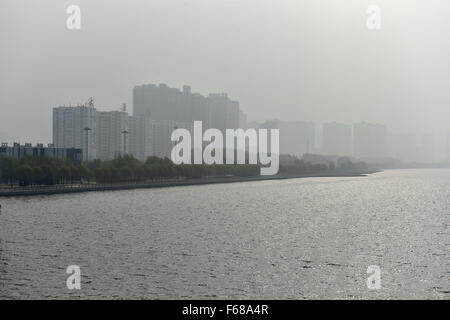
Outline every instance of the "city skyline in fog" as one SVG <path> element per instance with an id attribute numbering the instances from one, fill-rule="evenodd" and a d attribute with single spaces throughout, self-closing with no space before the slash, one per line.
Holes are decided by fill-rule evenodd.
<path id="1" fill-rule="evenodd" d="M 450 82 L 450 39 L 444 35 L 450 26 L 444 12 L 450 8 L 446 0 L 429 2 L 423 0 L 409 1 L 363 1 L 349 0 L 342 4 L 331 1 L 167 1 L 40 1 L 31 5 L 29 1 L 5 0 L 0 5 L 0 40 L 2 47 L 0 54 L 0 136 L 1 141 L 51 142 L 52 133 L 52 107 L 82 103 L 92 96 L 99 110 L 117 110 L 125 102 L 132 111 L 132 90 L 134 86 L 147 83 L 164 83 L 180 89 L 186 83 L 203 96 L 211 92 L 227 92 L 231 99 L 237 100 L 250 121 L 263 122 L 270 119 L 314 121 L 318 125 L 329 122 L 351 123 L 367 122 L 384 124 L 393 132 L 405 135 L 415 135 L 419 141 L 426 135 L 432 135 L 436 142 L 437 161 L 447 155 L 444 147 L 450 128 L 450 94 L 447 87 Z M 382 11 L 382 29 L 377 31 L 366 29 L 366 9 L 369 4 L 379 5 Z M 67 18 L 66 9 L 70 4 L 80 5 L 82 15 L 81 30 L 68 31 L 65 22 Z"/>

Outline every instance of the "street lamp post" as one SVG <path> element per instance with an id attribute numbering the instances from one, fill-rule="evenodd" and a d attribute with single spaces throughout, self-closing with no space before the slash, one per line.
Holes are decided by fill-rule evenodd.
<path id="1" fill-rule="evenodd" d="M 89 159 L 89 131 L 91 131 L 91 128 L 87 127 L 85 127 L 84 130 L 86 133 L 86 161 L 90 160 Z"/>
<path id="2" fill-rule="evenodd" d="M 127 130 L 123 130 L 121 133 L 123 134 L 124 144 L 124 148 L 123 152 L 125 156 L 127 154 L 126 141 L 126 136 L 129 132 Z"/>

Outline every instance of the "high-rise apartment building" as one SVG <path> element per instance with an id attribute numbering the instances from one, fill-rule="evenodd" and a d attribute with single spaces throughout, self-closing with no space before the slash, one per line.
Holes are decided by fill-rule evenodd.
<path id="1" fill-rule="evenodd" d="M 280 154 L 286 154 L 295 155 L 300 157 L 304 154 L 315 152 L 315 126 L 313 122 L 297 121 L 281 121 L 276 119 L 265 122 L 259 128 L 274 129 L 279 129 L 279 138 Z"/>
<path id="2" fill-rule="evenodd" d="M 216 128 L 221 130 L 238 128 L 245 117 L 240 111 L 238 102 L 230 100 L 227 94 L 210 94 L 206 97 L 196 93 L 192 93 L 190 86 L 184 86 L 182 90 L 171 88 L 163 84 L 157 85 L 148 85 L 136 86 L 133 90 L 133 103 L 134 115 L 130 117 L 125 111 L 98 111 L 92 106 L 63 107 L 53 108 L 53 139 L 56 147 L 69 148 L 83 148 L 84 160 L 91 159 L 111 160 L 122 154 L 131 154 L 136 158 L 145 161 L 148 156 L 169 157 L 174 144 L 171 140 L 171 134 L 175 128 L 184 128 L 193 131 L 193 121 L 202 121 L 204 130 L 211 128 Z"/>
<path id="3" fill-rule="evenodd" d="M 152 155 L 152 144 L 153 140 L 152 131 L 152 122 L 150 118 L 146 117 L 142 117 L 130 116 L 128 119 L 128 130 L 129 132 L 128 137 L 129 137 L 128 152 L 132 155 L 138 160 L 145 161 L 148 157 Z"/>
<path id="4" fill-rule="evenodd" d="M 239 128 L 239 103 L 236 101 L 231 101 L 226 93 L 213 93 L 208 95 L 207 100 L 207 104 L 211 110 L 211 127 L 221 130 L 223 133 L 227 129 L 234 129 Z"/>
<path id="5" fill-rule="evenodd" d="M 433 135 L 431 134 L 424 134 L 422 137 L 420 147 L 420 156 L 419 161 L 425 163 L 432 163 L 436 161 L 435 152 L 436 152 L 435 147 L 435 140 Z"/>
<path id="6" fill-rule="evenodd" d="M 352 154 L 352 130 L 351 125 L 348 125 L 334 122 L 332 123 L 326 123 L 323 125 L 322 148 L 323 153 L 328 155 L 351 156 Z"/>
<path id="7" fill-rule="evenodd" d="M 96 115 L 97 119 L 96 123 L 97 127 L 95 128 L 96 140 L 97 157 L 102 160 L 111 160 L 117 157 L 121 154 L 123 155 L 128 153 L 128 136 L 129 132 L 128 127 L 128 113 L 120 111 L 98 111 Z"/>
<path id="8" fill-rule="evenodd" d="M 354 124 L 353 130 L 354 152 L 354 156 L 360 158 L 383 158 L 388 156 L 388 148 L 387 129 L 385 125 L 367 123 L 363 122 L 363 123 Z"/>
<path id="9" fill-rule="evenodd" d="M 94 159 L 109 160 L 114 159 L 117 155 L 125 153 L 126 143 L 128 139 L 128 113 L 119 111 L 97 111 L 93 106 L 86 106 L 66 107 L 58 107 L 53 109 L 53 143 L 56 148 L 78 148 L 83 150 L 83 160 L 90 160 Z"/>
<path id="10" fill-rule="evenodd" d="M 196 93 L 192 93 L 190 86 L 184 86 L 182 91 L 175 88 L 171 88 L 164 84 L 155 85 L 153 84 L 147 84 L 134 87 L 133 92 L 133 115 L 137 117 L 149 117 L 153 120 L 167 120 L 186 123 L 187 122 L 202 121 L 204 128 L 216 128 L 222 130 L 239 127 L 239 102 L 230 100 L 227 94 L 223 93 L 217 94 L 210 94 L 206 97 Z"/>
<path id="11" fill-rule="evenodd" d="M 150 120 L 150 135 L 149 152 L 149 156 L 156 156 L 162 158 L 171 158 L 171 152 L 173 147 L 176 143 L 171 141 L 171 136 L 173 131 L 178 128 L 183 128 L 189 130 L 192 134 L 193 130 L 193 122 L 179 122 L 171 120 Z"/>
<path id="12" fill-rule="evenodd" d="M 243 128 L 244 129 L 249 128 L 248 119 L 247 121 L 247 116 L 241 109 L 239 112 L 239 128 Z"/>
<path id="13" fill-rule="evenodd" d="M 89 159 L 93 159 L 97 157 L 95 140 L 96 142 L 96 112 L 95 108 L 86 106 L 67 107 L 63 106 L 61 107 L 53 108 L 53 143 L 56 148 L 75 148 L 82 149 L 84 160 Z"/>
<path id="14" fill-rule="evenodd" d="M 390 139 L 391 155 L 397 159 L 406 162 L 412 162 L 419 161 L 420 155 L 420 150 L 417 142 L 417 138 L 415 134 L 409 133 L 394 133 L 396 134 L 391 134 Z"/>

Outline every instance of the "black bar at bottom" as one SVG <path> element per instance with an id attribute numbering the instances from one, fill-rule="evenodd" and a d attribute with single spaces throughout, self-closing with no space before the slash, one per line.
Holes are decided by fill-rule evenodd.
<path id="1" fill-rule="evenodd" d="M 387 307 L 399 307 L 403 315 L 423 310 L 423 301 L 392 301 L 380 300 L 376 301 L 348 300 L 343 301 L 335 300 L 330 301 L 322 300 L 169 300 L 111 301 L 102 300 L 98 301 L 91 300 L 79 301 L 74 300 L 54 301 L 45 300 L 41 301 L 0 301 L 0 308 L 5 311 L 10 306 L 16 316 L 23 311 L 31 311 L 26 305 L 30 304 L 32 309 L 37 311 L 41 308 L 45 309 L 46 315 L 58 315 L 61 309 L 77 314 L 92 315 L 91 309 L 104 316 L 109 314 L 114 315 L 129 315 L 138 312 L 143 315 L 142 319 L 294 319 L 298 319 L 332 315 L 333 318 L 338 316 L 347 317 L 352 314 L 364 316 L 379 313 L 383 314 Z M 448 307 L 448 301 L 424 301 L 435 311 L 440 307 Z"/>

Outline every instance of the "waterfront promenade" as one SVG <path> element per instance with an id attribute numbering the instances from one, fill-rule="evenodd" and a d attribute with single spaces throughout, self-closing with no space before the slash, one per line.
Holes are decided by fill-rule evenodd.
<path id="1" fill-rule="evenodd" d="M 288 179 L 314 177 L 331 177 L 354 176 L 363 176 L 367 174 L 373 173 L 373 171 L 367 172 L 347 172 L 304 174 L 298 174 L 266 176 L 261 176 L 239 177 L 235 176 L 213 177 L 207 177 L 196 179 L 173 179 L 126 182 L 110 183 L 91 183 L 61 184 L 46 186 L 0 186 L 0 197 L 22 196 L 45 195 L 71 193 L 120 190 L 147 188 L 153 188 L 170 187 L 194 185 L 225 183 L 241 182 L 267 180 Z"/>

